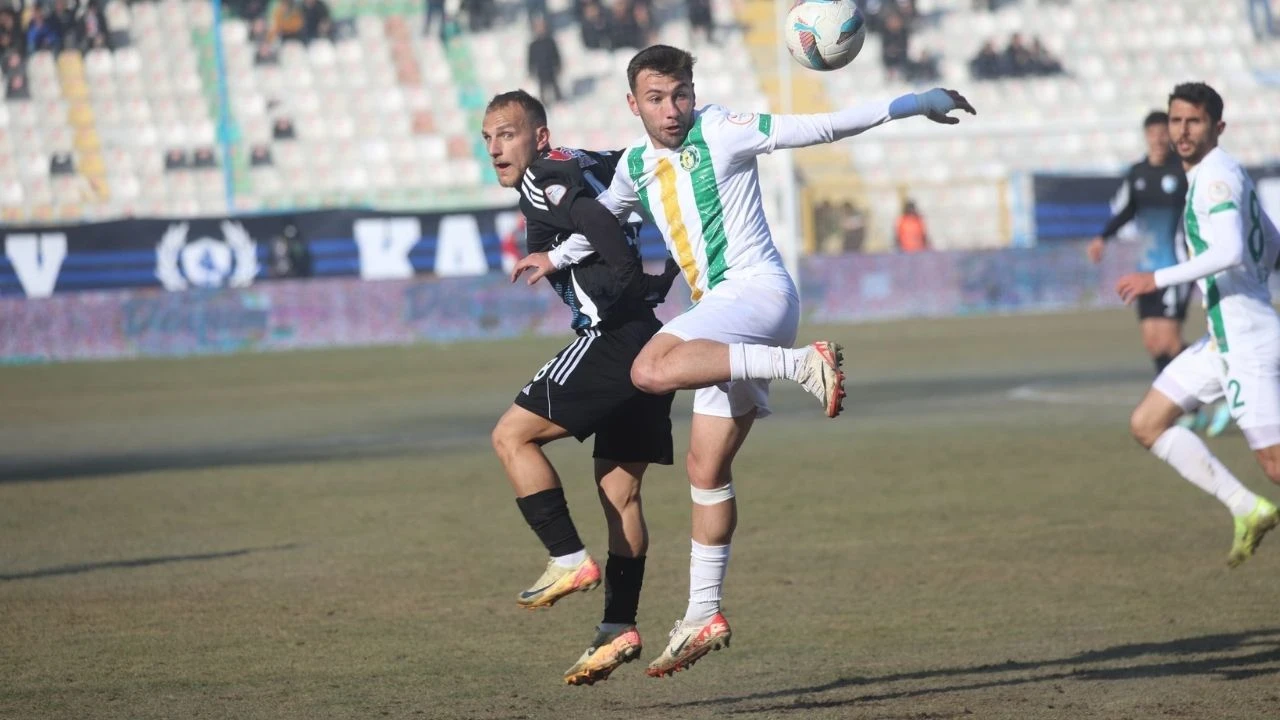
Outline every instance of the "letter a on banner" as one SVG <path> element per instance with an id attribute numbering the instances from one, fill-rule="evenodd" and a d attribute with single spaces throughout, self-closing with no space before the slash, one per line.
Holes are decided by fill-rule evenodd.
<path id="1" fill-rule="evenodd" d="M 360 263 L 360 276 L 367 280 L 412 278 L 414 271 L 408 255 L 421 238 L 421 225 L 418 218 L 373 218 L 356 220 L 352 226 L 358 248 Z"/>
<path id="2" fill-rule="evenodd" d="M 484 275 L 489 272 L 489 266 L 484 250 L 476 217 L 471 215 L 452 215 L 441 218 L 437 240 L 435 263 L 435 273 L 440 277 Z"/>
<path id="3" fill-rule="evenodd" d="M 59 273 L 67 252 L 67 241 L 64 233 L 44 233 L 39 235 L 31 234 L 12 234 L 7 237 L 5 243 L 5 254 L 13 267 L 26 295 L 32 298 L 48 297 L 52 295 Z"/>

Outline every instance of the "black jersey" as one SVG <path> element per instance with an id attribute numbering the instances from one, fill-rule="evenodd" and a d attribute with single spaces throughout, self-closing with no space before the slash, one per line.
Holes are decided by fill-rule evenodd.
<path id="1" fill-rule="evenodd" d="M 1112 236 L 1128 222 L 1136 220 L 1144 237 L 1143 250 L 1139 262 L 1139 270 L 1152 271 L 1175 265 L 1182 259 L 1181 246 L 1178 236 L 1181 228 L 1183 209 L 1188 189 L 1186 177 L 1179 158 L 1170 152 L 1164 165 L 1155 166 L 1146 158 L 1131 166 L 1118 193 L 1118 204 L 1122 208 L 1107 224 L 1101 234 L 1105 238 Z"/>
<path id="2" fill-rule="evenodd" d="M 609 186 L 620 156 L 615 153 L 588 151 L 569 148 L 557 148 L 542 153 L 526 172 L 520 186 L 520 207 L 526 219 L 527 246 L 530 253 L 551 251 L 575 233 L 575 225 L 570 216 L 570 207 L 577 196 L 595 197 Z M 613 326 L 633 318 L 653 315 L 651 307 L 642 296 L 629 290 L 620 279 L 620 268 L 610 267 L 598 253 L 548 275 L 547 279 L 573 313 L 571 327 L 576 330 L 602 326 Z M 628 245 L 627 252 L 639 269 L 640 258 L 637 240 L 638 226 L 628 225 L 623 228 Z"/>

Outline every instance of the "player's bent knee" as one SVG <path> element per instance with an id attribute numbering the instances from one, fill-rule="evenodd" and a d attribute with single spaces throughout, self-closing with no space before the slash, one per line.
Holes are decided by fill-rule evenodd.
<path id="1" fill-rule="evenodd" d="M 711 506 L 720 504 L 733 499 L 735 495 L 732 481 L 722 486 L 711 489 L 704 489 L 691 485 L 690 489 L 692 501 L 696 504 L 704 506 Z"/>
<path id="2" fill-rule="evenodd" d="M 1130 422 L 1130 432 L 1135 441 L 1144 447 L 1150 449 L 1167 428 L 1155 418 L 1141 405 L 1131 413 Z"/>
<path id="3" fill-rule="evenodd" d="M 645 359 L 638 359 L 633 364 L 631 370 L 631 379 L 634 386 L 642 392 L 653 394 L 665 394 L 673 389 L 666 387 L 666 381 L 656 363 Z"/>

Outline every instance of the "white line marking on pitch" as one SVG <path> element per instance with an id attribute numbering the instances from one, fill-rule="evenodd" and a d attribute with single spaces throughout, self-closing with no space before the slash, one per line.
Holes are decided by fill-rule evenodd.
<path id="1" fill-rule="evenodd" d="M 1011 399 L 1065 405 L 1079 405 L 1102 406 L 1128 407 L 1137 402 L 1128 398 L 1100 397 L 1080 392 L 1073 393 L 1040 389 L 1032 385 L 1025 385 L 1011 389 L 1006 394 Z"/>

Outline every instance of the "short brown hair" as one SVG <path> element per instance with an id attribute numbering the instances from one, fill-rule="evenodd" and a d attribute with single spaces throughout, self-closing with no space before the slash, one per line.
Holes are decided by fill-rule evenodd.
<path id="1" fill-rule="evenodd" d="M 630 91 L 635 92 L 637 77 L 641 71 L 648 70 L 662 75 L 676 77 L 684 75 L 692 80 L 695 58 L 690 52 L 666 45 L 653 45 L 637 53 L 630 62 L 627 69 Z"/>
<path id="2" fill-rule="evenodd" d="M 484 110 L 486 115 L 495 110 L 512 105 L 517 105 L 521 107 L 533 128 L 548 127 L 548 122 L 545 107 L 539 100 L 523 90 L 515 90 L 495 95 Z"/>
<path id="3" fill-rule="evenodd" d="M 1210 86 L 1202 82 L 1188 82 L 1176 86 L 1169 97 L 1170 106 L 1174 100 L 1182 100 L 1206 111 L 1211 121 L 1216 124 L 1222 120 L 1224 109 L 1224 103 L 1222 97 Z"/>

